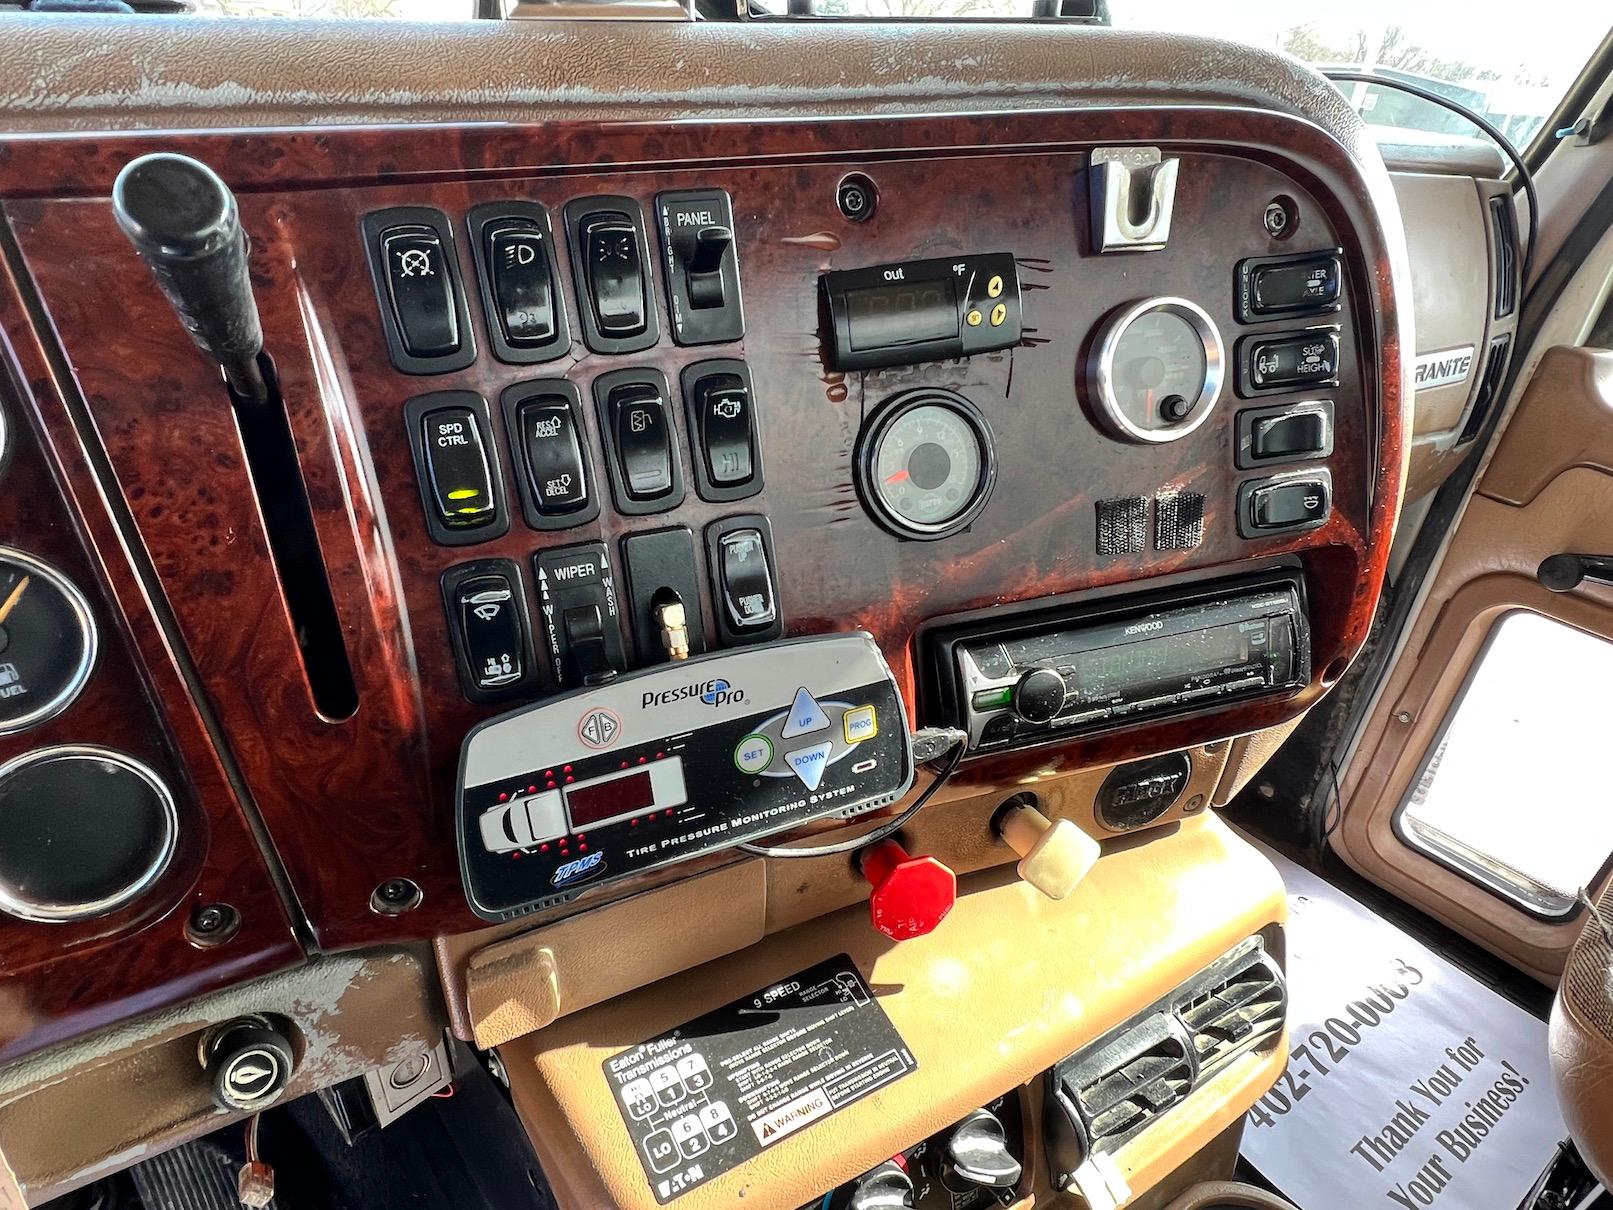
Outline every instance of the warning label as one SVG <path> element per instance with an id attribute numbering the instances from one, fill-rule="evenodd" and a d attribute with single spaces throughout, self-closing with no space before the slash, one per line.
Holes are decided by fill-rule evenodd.
<path id="1" fill-rule="evenodd" d="M 841 955 L 738 1000 L 608 1060 L 603 1066 L 658 1202 L 663 1204 L 809 1125 L 917 1069 L 916 1062 L 848 956 Z"/>

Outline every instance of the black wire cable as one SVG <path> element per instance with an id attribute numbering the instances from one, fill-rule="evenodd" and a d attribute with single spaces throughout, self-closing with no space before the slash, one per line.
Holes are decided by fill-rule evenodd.
<path id="1" fill-rule="evenodd" d="M 960 740 L 947 763 L 935 775 L 932 781 L 911 805 L 889 821 L 870 832 L 851 839 L 809 848 L 777 847 L 747 843 L 736 846 L 739 850 L 753 855 L 771 858 L 813 858 L 851 852 L 879 842 L 895 833 L 925 805 L 955 772 L 964 755 L 967 743 Z"/>
<path id="2" fill-rule="evenodd" d="M 1520 285 L 1520 293 L 1527 288 L 1535 255 L 1537 233 L 1540 223 L 1540 207 L 1533 176 L 1512 143 L 1498 128 L 1466 106 L 1429 89 L 1393 78 L 1366 72 L 1325 70 L 1321 73 L 1334 83 L 1347 82 L 1376 85 L 1400 91 L 1457 114 L 1472 124 L 1490 138 L 1511 162 L 1517 175 L 1513 190 L 1514 196 L 1521 187 L 1526 199 L 1529 216 L 1528 233 L 1523 243 Z"/>

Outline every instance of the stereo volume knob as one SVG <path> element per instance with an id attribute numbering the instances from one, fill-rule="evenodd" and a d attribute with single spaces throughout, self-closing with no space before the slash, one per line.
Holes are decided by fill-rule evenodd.
<path id="1" fill-rule="evenodd" d="M 1028 722 L 1045 723 L 1055 718 L 1064 706 L 1066 694 L 1064 677 L 1052 669 L 1038 668 L 1023 674 L 1013 690 L 1012 706 L 1016 714 Z"/>

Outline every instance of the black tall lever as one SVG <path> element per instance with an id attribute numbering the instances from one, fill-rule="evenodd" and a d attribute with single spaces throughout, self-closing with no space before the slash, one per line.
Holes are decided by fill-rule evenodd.
<path id="1" fill-rule="evenodd" d="M 1564 553 L 1549 557 L 1540 564 L 1536 573 L 1537 582 L 1552 592 L 1569 592 L 1587 580 L 1595 583 L 1613 585 L 1613 557 L 1570 553 Z"/>
<path id="2" fill-rule="evenodd" d="M 357 709 L 357 692 L 290 423 L 270 360 L 265 356 L 262 329 L 248 271 L 246 240 L 233 192 L 207 165 L 184 155 L 155 152 L 129 162 L 114 181 L 112 200 L 116 220 L 152 273 L 197 347 L 222 368 L 267 538 L 315 706 L 328 719 L 345 719 Z"/>
<path id="3" fill-rule="evenodd" d="M 208 166 L 192 158 L 174 153 L 153 153 L 127 163 L 114 182 L 112 198 L 116 221 L 152 272 L 197 347 L 219 364 L 234 396 L 251 404 L 266 405 L 272 396 L 259 360 L 264 346 L 261 325 L 248 274 L 246 242 L 233 192 Z"/>

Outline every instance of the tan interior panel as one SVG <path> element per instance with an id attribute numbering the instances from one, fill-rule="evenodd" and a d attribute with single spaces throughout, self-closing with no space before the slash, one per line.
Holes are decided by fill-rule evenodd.
<path id="1" fill-rule="evenodd" d="M 1560 347 L 1549 350 L 1537 367 L 1514 423 L 1510 426 L 1483 477 L 1479 490 L 1493 499 L 1517 506 L 1530 504 L 1551 481 L 1571 467 L 1591 467 L 1613 475 L 1613 350 Z M 1582 553 L 1602 553 L 1608 539 L 1603 535 L 1600 545 L 1585 547 Z"/>
<path id="2" fill-rule="evenodd" d="M 1352 867 L 1545 982 L 1556 982 L 1578 928 L 1578 920 L 1554 921 L 1533 916 L 1399 840 L 1392 820 L 1417 776 L 1494 625 L 1510 611 L 1530 610 L 1613 640 L 1613 588 L 1587 584 L 1566 595 L 1547 592 L 1533 578 L 1542 558 L 1561 552 L 1606 553 L 1613 530 L 1613 475 L 1595 467 L 1613 465 L 1613 353 L 1558 347 L 1546 353 L 1454 535 L 1427 597 L 1350 763 L 1344 790 L 1346 808 L 1334 844 Z M 1519 826 L 1527 826 L 1528 803 L 1519 803 Z M 1525 759 L 1525 753 L 1501 754 L 1496 759 Z"/>
<path id="3" fill-rule="evenodd" d="M 456 1033 L 489 1048 L 548 1025 L 552 1020 L 740 949 L 764 937 L 867 899 L 869 888 L 845 853 L 821 858 L 770 860 L 747 858 L 696 878 L 686 878 L 532 930 L 511 924 L 439 940 L 436 948 Z M 995 809 L 1016 793 L 1034 795 L 1039 810 L 1051 819 L 1068 819 L 1100 842 L 1122 835 L 1100 823 L 1094 801 L 1114 765 L 1070 774 L 1026 775 L 1017 789 L 975 793 L 960 789 L 926 807 L 900 834 L 912 854 L 932 854 L 960 875 L 1015 862 L 1018 857 L 990 828 Z M 1191 773 L 1172 806 L 1150 827 L 1130 835 L 1156 836 L 1156 830 L 1205 811 L 1223 778 L 1231 746 L 1221 744 L 1190 750 Z M 1251 765 L 1256 768 L 1278 745 L 1272 741 Z M 608 948 L 613 958 L 607 965 L 597 957 Z"/>
<path id="4" fill-rule="evenodd" d="M 1002 869 L 961 878 L 957 906 L 936 932 L 896 945 L 870 927 L 864 911 L 854 906 L 777 934 L 744 952 L 588 1009 L 501 1048 L 518 1109 L 563 1206 L 649 1208 L 656 1203 L 601 1067 L 608 1059 L 655 1035 L 839 953 L 850 954 L 919 1064 L 907 1077 L 778 1143 L 733 1171 L 718 1175 L 678 1198 L 684 1210 L 741 1204 L 769 1210 L 799 1205 L 961 1118 L 974 1107 L 1037 1077 L 1054 1063 L 1163 996 L 1246 938 L 1280 923 L 1287 912 L 1282 881 L 1268 861 L 1211 814 L 1147 836 L 1115 843 L 1068 900 L 1049 901 Z M 1145 1132 L 1114 1157 L 1133 1193 L 1142 1193 L 1225 1131 L 1276 1078 L 1286 1052 L 1279 1047 L 1241 1057 L 1174 1111 L 1166 1127 Z"/>
<path id="5" fill-rule="evenodd" d="M 1410 254 L 1416 326 L 1416 352 L 1420 355 L 1472 345 L 1477 349 L 1484 338 L 1490 300 L 1488 218 L 1473 178 L 1459 176 L 1395 173 L 1391 178 L 1400 207 Z M 1450 430 L 1461 422 L 1476 375 L 1476 367 L 1463 381 L 1416 391 L 1413 431 L 1415 438 Z"/>

